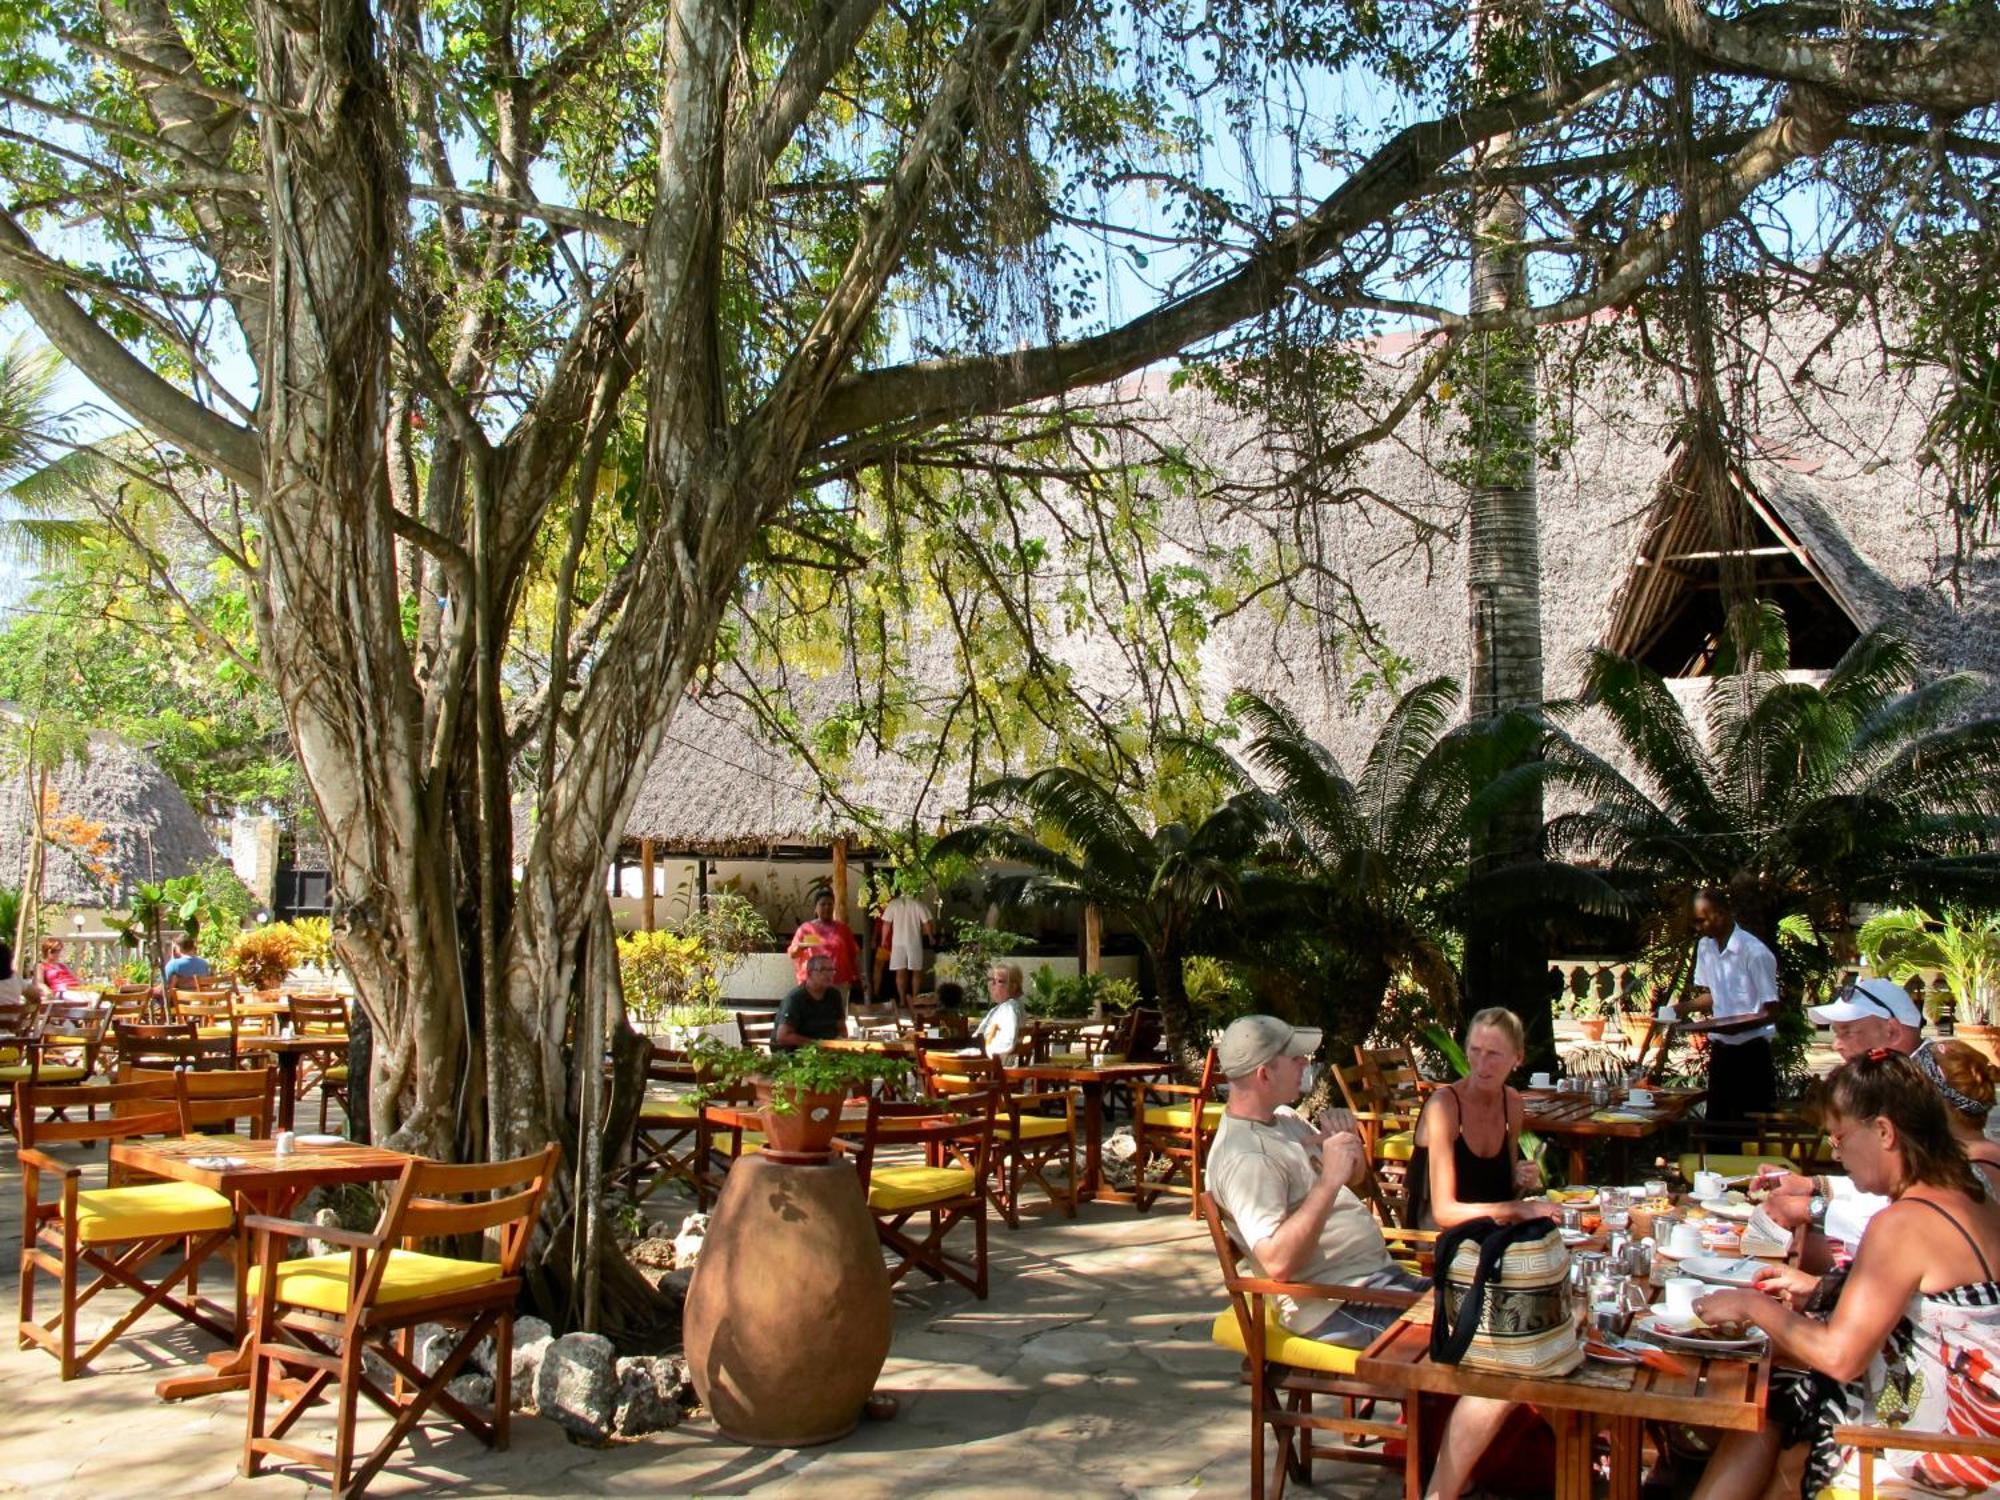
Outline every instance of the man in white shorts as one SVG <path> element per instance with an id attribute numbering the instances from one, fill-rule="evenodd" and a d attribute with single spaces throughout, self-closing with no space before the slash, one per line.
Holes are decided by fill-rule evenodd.
<path id="1" fill-rule="evenodd" d="M 883 908 L 882 918 L 891 928 L 889 967 L 894 976 L 897 1001 L 905 1008 L 909 1007 L 917 992 L 924 965 L 924 947 L 926 939 L 935 939 L 931 914 L 922 901 L 906 893 L 900 893 Z"/>

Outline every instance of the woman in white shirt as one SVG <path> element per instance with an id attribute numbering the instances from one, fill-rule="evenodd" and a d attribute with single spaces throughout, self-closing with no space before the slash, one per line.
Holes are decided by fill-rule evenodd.
<path id="1" fill-rule="evenodd" d="M 1020 997 L 1024 986 L 1024 974 L 1018 965 L 995 965 L 988 975 L 988 992 L 993 1004 L 973 1029 L 973 1039 L 982 1045 L 987 1055 L 1004 1065 L 1012 1064 L 1025 1043 L 1025 1007 Z"/>

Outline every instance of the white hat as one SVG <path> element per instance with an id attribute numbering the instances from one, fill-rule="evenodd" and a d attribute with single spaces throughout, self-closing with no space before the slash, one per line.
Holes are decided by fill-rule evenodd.
<path id="1" fill-rule="evenodd" d="M 1808 1015 L 1815 1024 L 1824 1025 L 1868 1019 L 1892 1019 L 1902 1024 L 1920 1029 L 1924 1023 L 1924 1014 L 1904 987 L 1888 979 L 1871 978 L 1857 981 L 1842 990 L 1833 1002 L 1809 1009 Z"/>
<path id="2" fill-rule="evenodd" d="M 1281 1055 L 1304 1057 L 1318 1051 L 1323 1035 L 1319 1029 L 1294 1027 L 1271 1015 L 1248 1015 L 1232 1021 L 1223 1033 L 1217 1045 L 1217 1064 L 1224 1077 L 1235 1078 L 1249 1074 Z"/>

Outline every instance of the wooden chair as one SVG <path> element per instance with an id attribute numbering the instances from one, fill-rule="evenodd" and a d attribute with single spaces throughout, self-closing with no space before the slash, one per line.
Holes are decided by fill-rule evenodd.
<path id="1" fill-rule="evenodd" d="M 152 1085 L 91 1083 L 55 1086 L 30 1082 L 18 1085 L 24 1225 L 20 1267 L 18 1336 L 21 1346 L 40 1345 L 56 1356 L 63 1381 L 72 1378 L 147 1311 L 162 1306 L 228 1344 L 231 1329 L 198 1304 L 195 1275 L 204 1259 L 233 1243 L 236 1215 L 230 1198 L 199 1185 L 177 1182 L 126 1184 L 108 1167 L 106 1188 L 83 1189 L 81 1168 L 47 1155 L 44 1145 L 184 1134 L 187 1122 L 180 1107 L 160 1100 Z M 102 1291 L 115 1286 L 136 1293 L 137 1299 L 79 1352 L 76 1314 Z M 37 1321 L 35 1298 L 38 1275 L 54 1279 L 60 1293 L 54 1325 Z M 182 1250 L 163 1279 L 148 1282 L 143 1273 L 178 1244 Z M 94 1114 L 99 1107 L 110 1111 L 103 1119 L 40 1118 L 44 1109 L 60 1117 L 72 1111 Z M 44 1176 L 60 1180 L 60 1197 L 46 1203 L 40 1196 Z M 120 1109 L 136 1100 L 150 1105 L 141 1113 Z M 81 1276 L 94 1273 L 94 1279 L 80 1288 Z"/>
<path id="2" fill-rule="evenodd" d="M 1294 1334 L 1280 1319 L 1277 1296 L 1321 1297 L 1401 1309 L 1413 1305 L 1422 1293 L 1280 1281 L 1243 1275 L 1239 1266 L 1246 1252 L 1234 1243 L 1211 1196 L 1204 1191 L 1196 1202 L 1213 1240 L 1230 1304 L 1211 1325 L 1212 1341 L 1245 1356 L 1241 1379 L 1252 1391 L 1251 1498 L 1258 1500 L 1267 1494 L 1266 1429 L 1278 1432 L 1278 1454 L 1271 1500 L 1281 1500 L 1288 1477 L 1310 1484 L 1314 1459 L 1392 1467 L 1407 1464 L 1413 1478 L 1419 1457 L 1412 1451 L 1399 1455 L 1385 1451 L 1388 1441 L 1409 1439 L 1407 1427 L 1376 1415 L 1376 1406 L 1394 1398 L 1353 1376 L 1359 1352 Z M 1392 1252 L 1409 1251 L 1425 1262 L 1436 1235 L 1423 1231 L 1384 1229 Z M 1314 1411 L 1315 1398 L 1331 1398 L 1338 1412 Z M 1318 1432 L 1338 1433 L 1338 1445 L 1315 1442 Z"/>
<path id="3" fill-rule="evenodd" d="M 1832 1437 L 1837 1447 L 1852 1447 L 1858 1452 L 1858 1500 L 1873 1500 L 1876 1492 L 1874 1471 L 1877 1455 L 1891 1451 L 1943 1455 L 1965 1460 L 1985 1461 L 1973 1466 L 1991 1471 L 2000 1467 L 2000 1440 L 1984 1436 L 1933 1431 L 1903 1427 L 1892 1428 L 1869 1425 L 1839 1425 Z M 1825 1495 L 1842 1495 L 1842 1490 L 1828 1489 Z M 1964 1493 L 1955 1487 L 1938 1493 Z M 1991 1493 L 1990 1483 L 1976 1492 Z M 1905 1486 L 1897 1485 L 1896 1493 L 1905 1493 Z M 1916 1493 L 1929 1494 L 1931 1489 L 1916 1489 Z"/>
<path id="4" fill-rule="evenodd" d="M 993 1202 L 1010 1228 L 1019 1229 L 1022 1177 L 1031 1178 L 1067 1219 L 1077 1217 L 1077 1178 L 1076 1095 L 1069 1090 L 1009 1092 L 1005 1076 L 997 1062 L 985 1057 L 969 1058 L 934 1049 L 919 1055 L 919 1067 L 926 1093 L 947 1100 L 992 1092 L 998 1101 L 988 1183 Z M 1058 1164 L 1066 1168 L 1065 1186 L 1057 1187 L 1047 1173 Z"/>
<path id="5" fill-rule="evenodd" d="M 988 1295 L 986 1192 L 998 1097 L 989 1092 L 948 1100 L 890 1102 L 871 1096 L 865 1134 L 857 1162 L 862 1188 L 882 1244 L 897 1260 L 890 1273 L 891 1285 L 916 1268 L 934 1281 L 954 1281 L 983 1301 Z M 973 1225 L 974 1249 L 970 1262 L 950 1257 L 944 1244 L 948 1234 L 963 1221 Z M 880 1153 L 885 1146 L 922 1146 L 926 1159 L 924 1164 L 880 1164 Z M 904 1231 L 910 1218 L 925 1214 L 929 1229 L 921 1240 Z"/>
<path id="6" fill-rule="evenodd" d="M 1224 1105 L 1211 1097 L 1219 1079 L 1215 1050 L 1209 1049 L 1196 1085 L 1146 1082 L 1141 1089 L 1134 1120 L 1134 1199 L 1137 1210 L 1144 1214 L 1163 1193 L 1189 1198 L 1191 1215 L 1202 1188 L 1202 1162 L 1224 1113 Z M 1157 1158 L 1171 1163 L 1167 1177 L 1155 1183 L 1150 1176 L 1150 1167 Z"/>
<path id="7" fill-rule="evenodd" d="M 736 1012 L 745 1047 L 764 1052 L 770 1052 L 776 1023 L 776 1011 L 744 1011 Z"/>
<path id="8" fill-rule="evenodd" d="M 111 1002 L 101 999 L 93 1001 L 70 1000 L 66 997 L 44 1004 L 36 1021 L 42 1042 L 41 1077 L 50 1082 L 84 1081 L 96 1073 L 111 1013 Z M 72 1076 L 61 1078 L 51 1076 L 50 1068 L 82 1070 Z"/>
<path id="9" fill-rule="evenodd" d="M 233 1039 L 227 1036 L 205 1037 L 199 1035 L 196 1023 L 190 1020 L 152 1025 L 117 1023 L 115 1028 L 116 1048 L 120 1063 L 142 1068 L 233 1069 L 235 1061 Z"/>
<path id="10" fill-rule="evenodd" d="M 337 1099 L 344 1114 L 350 1112 L 348 1049 L 349 1017 L 346 1004 L 338 995 L 298 993 L 290 997 L 290 1015 L 295 1034 L 301 1037 L 324 1037 L 328 1043 L 326 1052 L 311 1054 L 314 1065 L 300 1081 L 301 1094 L 316 1087 L 320 1095 L 319 1128 L 323 1133 L 328 1129 L 330 1104 Z"/>
<path id="11" fill-rule="evenodd" d="M 713 1187 L 703 1159 L 710 1147 L 701 1104 L 684 1098 L 648 1094 L 643 1100 L 635 1121 L 628 1163 L 621 1173 L 637 1204 L 674 1181 L 685 1181 L 696 1194 L 698 1205 L 705 1206 Z M 696 1082 L 695 1068 L 684 1052 L 656 1045 L 649 1050 L 647 1083 L 686 1086 Z"/>
<path id="12" fill-rule="evenodd" d="M 373 1233 L 363 1233 L 254 1215 L 245 1224 L 256 1237 L 256 1262 L 248 1277 L 255 1310 L 249 1416 L 241 1468 L 246 1477 L 257 1476 L 270 1456 L 328 1470 L 335 1497 L 359 1495 L 433 1405 L 489 1447 L 508 1447 L 514 1310 L 522 1285 L 520 1270 L 559 1148 L 552 1143 L 534 1156 L 483 1165 L 450 1165 L 415 1159 L 406 1166 Z M 495 1340 L 493 1404 L 480 1416 L 445 1389 L 489 1332 Z M 330 1453 L 285 1440 L 287 1431 L 337 1382 L 335 1449 Z M 498 1231 L 498 1261 L 466 1260 L 421 1252 L 420 1242 Z M 457 1339 L 429 1374 L 411 1360 L 411 1332 L 426 1321 L 450 1326 Z M 355 1464 L 356 1406 L 364 1395 L 393 1418 L 390 1430 L 371 1453 Z M 329 1255 L 288 1260 L 280 1258 L 288 1240 L 308 1236 L 342 1247 Z M 274 1420 L 268 1414 L 275 1381 L 297 1372 L 303 1383 Z M 364 1349 L 387 1364 L 396 1379 L 386 1392 L 363 1364 Z"/>
<path id="13" fill-rule="evenodd" d="M 1355 1054 L 1370 1096 L 1377 1101 L 1377 1107 L 1388 1113 L 1406 1115 L 1413 1123 L 1427 1096 L 1440 1085 L 1424 1076 L 1411 1046 L 1405 1045 L 1378 1048 L 1356 1047 Z"/>
<path id="14" fill-rule="evenodd" d="M 174 1102 L 183 1112 L 188 1131 L 219 1129 L 259 1140 L 270 1139 L 276 1116 L 275 1096 L 276 1070 L 270 1067 L 200 1071 L 150 1069 L 124 1064 L 119 1069 L 118 1082 L 149 1085 L 156 1091 L 150 1098 Z"/>
<path id="15" fill-rule="evenodd" d="M 1352 1065 L 1331 1070 L 1348 1111 L 1353 1117 L 1368 1155 L 1367 1197 L 1384 1224 L 1409 1225 L 1409 1166 L 1415 1151 L 1415 1118 L 1405 1115 L 1391 1102 L 1386 1111 L 1370 1089 L 1368 1075 L 1358 1061 Z"/>

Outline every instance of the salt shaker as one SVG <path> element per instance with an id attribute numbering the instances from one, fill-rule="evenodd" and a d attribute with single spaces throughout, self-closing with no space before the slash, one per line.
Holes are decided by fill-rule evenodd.
<path id="1" fill-rule="evenodd" d="M 281 1156 L 293 1154 L 296 1149 L 296 1133 L 291 1130 L 280 1130 L 274 1137 L 274 1154 Z"/>

